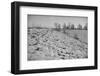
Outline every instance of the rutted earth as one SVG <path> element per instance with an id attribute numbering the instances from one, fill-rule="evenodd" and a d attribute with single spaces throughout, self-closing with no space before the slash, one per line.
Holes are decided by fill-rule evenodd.
<path id="1" fill-rule="evenodd" d="M 64 33 L 50 29 L 38 29 L 34 28 L 32 29 L 28 29 L 28 60 L 50 60 L 65 59 L 73 59 L 84 58 L 88 58 L 88 46 L 87 44 L 73 38 L 69 36 L 64 34 Z"/>

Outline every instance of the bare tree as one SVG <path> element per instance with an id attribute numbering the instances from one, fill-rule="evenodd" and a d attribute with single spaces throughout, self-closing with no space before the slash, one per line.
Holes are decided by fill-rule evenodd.
<path id="1" fill-rule="evenodd" d="M 77 29 L 80 30 L 82 30 L 82 26 L 83 25 L 79 24 Z"/>
<path id="2" fill-rule="evenodd" d="M 74 28 L 74 24 L 72 24 L 70 28 L 73 30 L 74 30 L 75 26 Z"/>
<path id="3" fill-rule="evenodd" d="M 62 30 L 63 28 L 63 33 L 66 33 L 66 28 L 67 30 L 66 22 L 65 24 L 64 22 L 63 26 Z"/>
<path id="4" fill-rule="evenodd" d="M 54 23 L 55 27 L 56 27 L 55 30 L 60 31 L 61 31 L 61 27 L 59 23 Z"/>
<path id="5" fill-rule="evenodd" d="M 89 29 L 87 28 L 88 24 L 86 23 L 83 29 L 85 30 Z"/>
<path id="6" fill-rule="evenodd" d="M 68 29 L 71 29 L 71 24 L 69 22 L 66 28 Z"/>

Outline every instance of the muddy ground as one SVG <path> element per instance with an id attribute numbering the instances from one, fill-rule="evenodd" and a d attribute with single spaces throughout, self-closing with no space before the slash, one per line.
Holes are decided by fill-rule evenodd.
<path id="1" fill-rule="evenodd" d="M 83 33 L 81 29 L 79 33 L 79 30 L 75 31 L 76 30 L 71 31 L 73 30 L 67 30 L 66 33 L 65 33 L 58 31 L 50 29 L 44 29 L 46 28 L 42 29 L 32 28 L 33 29 L 28 29 L 28 60 L 52 60 L 67 59 L 73 59 L 88 58 L 88 50 L 87 35 L 87 31 L 84 31 L 83 29 Z M 78 38 L 76 38 L 75 34 L 76 36 L 76 33 Z"/>

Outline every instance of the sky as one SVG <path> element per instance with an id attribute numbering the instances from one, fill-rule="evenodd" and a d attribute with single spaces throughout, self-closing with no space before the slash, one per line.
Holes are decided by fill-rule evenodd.
<path id="1" fill-rule="evenodd" d="M 88 23 L 88 18 L 86 17 L 70 16 L 60 16 L 46 15 L 28 15 L 28 20 L 27 18 L 28 22 L 28 27 L 40 26 L 43 27 L 41 26 L 45 27 L 49 27 L 47 28 L 54 27 L 54 23 L 60 23 L 61 25 L 65 23 L 66 23 L 67 26 L 70 22 L 70 24 L 74 24 L 76 28 L 78 24 L 81 24 L 83 28 L 85 24 Z"/>

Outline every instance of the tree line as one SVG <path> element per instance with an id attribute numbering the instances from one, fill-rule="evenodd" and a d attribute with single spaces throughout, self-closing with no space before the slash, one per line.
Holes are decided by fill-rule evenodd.
<path id="1" fill-rule="evenodd" d="M 76 25 L 78 26 L 76 28 L 74 24 L 70 24 L 70 22 L 67 26 L 66 24 L 67 23 L 65 23 L 61 25 L 62 24 L 56 23 L 54 23 L 55 28 L 57 31 L 64 30 L 62 31 L 69 30 L 87 30 L 88 29 L 87 26 L 87 22 L 84 26 L 83 28 L 81 24 Z M 61 27 L 62 26 L 62 29 Z"/>

